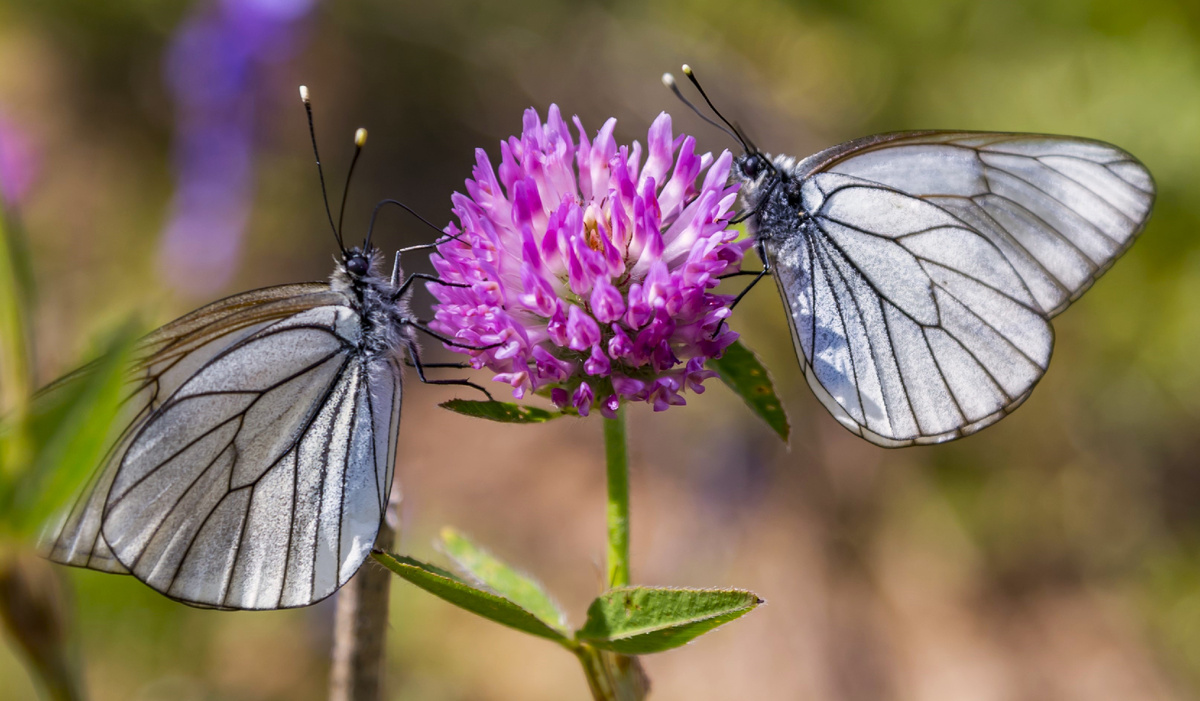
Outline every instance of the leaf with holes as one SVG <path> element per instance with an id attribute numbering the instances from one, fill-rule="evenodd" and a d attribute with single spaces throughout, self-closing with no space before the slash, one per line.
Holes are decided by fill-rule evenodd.
<path id="1" fill-rule="evenodd" d="M 754 413 L 758 415 L 786 443 L 791 432 L 787 416 L 778 397 L 769 374 L 756 355 L 739 342 L 735 342 L 724 350 L 722 358 L 707 361 L 709 369 L 716 371 L 723 382 L 742 398 Z"/>
<path id="2" fill-rule="evenodd" d="M 517 404 L 492 401 L 480 401 L 453 399 L 439 405 L 444 408 L 467 416 L 491 420 L 496 422 L 525 424 L 532 423 L 541 423 L 557 418 L 563 414 L 542 409 Z"/>

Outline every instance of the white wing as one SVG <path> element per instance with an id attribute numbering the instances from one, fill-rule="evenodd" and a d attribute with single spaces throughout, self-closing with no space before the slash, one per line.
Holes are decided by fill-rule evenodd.
<path id="1" fill-rule="evenodd" d="M 1130 246 L 1149 217 L 1156 190 L 1150 173 L 1133 156 L 1110 144 L 1078 138 L 1038 135 L 956 132 L 881 135 L 834 148 L 799 165 L 804 169 L 820 163 L 817 170 L 859 177 L 931 201 L 955 215 L 998 247 L 1027 285 L 1041 309 L 1053 317 L 1085 291 Z"/>
<path id="2" fill-rule="evenodd" d="M 101 465 L 67 510 L 48 524 L 40 538 L 39 547 L 44 555 L 55 562 L 115 573 L 128 573 L 127 569 L 116 560 L 100 535 L 103 506 L 115 472 L 134 435 L 166 397 L 170 396 L 188 377 L 219 352 L 276 320 L 318 305 L 343 303 L 345 299 L 323 283 L 302 283 L 274 287 L 243 293 L 209 304 L 154 331 L 140 343 L 129 381 L 129 393 L 120 418 L 126 427 L 115 440 Z M 39 395 L 48 395 L 86 375 L 91 367 L 85 367 L 48 386 Z"/>
<path id="3" fill-rule="evenodd" d="M 1147 218 L 1154 191 L 1148 174 L 1132 157 L 1107 144 L 1055 137 L 942 133 L 895 137 L 881 146 L 877 140 L 860 152 L 844 146 L 841 156 L 815 156 L 796 167 L 800 173 L 811 172 L 801 188 L 802 207 L 807 216 L 799 235 L 767 247 L 792 324 L 797 352 L 813 389 L 842 425 L 878 444 L 890 447 L 950 440 L 976 431 L 1004 417 L 1024 400 L 1047 368 L 1054 339 L 1048 319 L 1085 290 L 1130 243 Z"/>
<path id="4" fill-rule="evenodd" d="M 52 542 L 51 559 L 103 569 L 125 569 L 164 594 L 194 605 L 228 608 L 276 608 L 307 605 L 329 595 L 358 569 L 375 539 L 391 482 L 399 415 L 400 372 L 392 359 L 367 360 L 353 351 L 361 331 L 357 314 L 344 304 L 345 298 L 323 287 L 298 302 L 296 296 L 228 313 L 211 305 L 154 333 L 146 342 L 157 352 L 144 364 L 145 377 L 134 402 L 139 416 L 117 445 L 92 490 L 83 496 Z M 291 315 L 274 322 L 268 306 L 283 303 L 291 306 Z M 238 323 L 248 313 L 254 323 Z"/>

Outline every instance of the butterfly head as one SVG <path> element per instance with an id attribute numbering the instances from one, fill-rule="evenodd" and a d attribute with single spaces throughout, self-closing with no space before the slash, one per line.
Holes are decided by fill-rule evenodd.
<path id="1" fill-rule="evenodd" d="M 363 247 L 353 247 L 343 252 L 339 266 L 349 279 L 356 280 L 369 276 L 374 268 L 379 256 L 378 250 L 369 244 Z"/>
<path id="2" fill-rule="evenodd" d="M 685 64 L 682 68 L 684 73 L 712 111 L 720 121 L 714 121 L 683 95 L 671 74 L 664 74 L 662 80 L 678 99 L 704 121 L 726 133 L 743 148 L 743 153 L 735 158 L 731 168 L 730 180 L 739 184 L 742 204 L 750 215 L 752 229 L 761 229 L 763 225 L 763 206 L 774 204 L 779 186 L 785 184 L 794 163 L 793 159 L 785 156 L 774 157 L 759 150 L 738 125 L 725 118 L 709 98 L 690 67 Z"/>
<path id="3" fill-rule="evenodd" d="M 363 277 L 369 270 L 369 263 L 366 256 L 356 250 L 348 252 L 348 256 L 344 261 L 344 265 L 348 273 L 356 277 Z"/>

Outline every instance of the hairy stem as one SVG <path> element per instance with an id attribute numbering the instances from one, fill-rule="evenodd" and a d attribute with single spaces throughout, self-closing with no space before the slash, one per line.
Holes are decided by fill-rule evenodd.
<path id="1" fill-rule="evenodd" d="M 368 558 L 362 569 L 338 592 L 329 701 L 377 701 L 383 697 L 383 679 L 388 623 L 388 604 L 391 574 Z M 394 542 L 400 489 L 393 489 L 385 517 L 375 543 L 378 548 L 390 551 Z"/>
<path id="2" fill-rule="evenodd" d="M 625 425 L 625 411 L 622 406 L 614 419 L 604 419 L 607 484 L 607 580 L 610 588 L 630 585 L 629 548 L 629 495 L 628 456 Z M 649 692 L 649 682 L 637 658 L 597 649 L 584 643 L 575 652 L 583 667 L 593 698 L 597 701 L 642 701 Z"/>

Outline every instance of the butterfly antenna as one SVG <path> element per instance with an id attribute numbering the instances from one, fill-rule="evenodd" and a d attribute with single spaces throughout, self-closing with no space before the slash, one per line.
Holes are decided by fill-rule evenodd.
<path id="1" fill-rule="evenodd" d="M 378 214 L 383 207 L 387 205 L 398 206 L 438 233 L 439 237 L 444 236 L 454 240 L 462 240 L 458 236 L 447 234 L 407 205 L 395 199 L 386 199 L 378 202 L 372 213 L 364 247 L 369 247 Z M 403 248 L 398 252 L 404 252 L 436 247 L 445 240 Z"/>
<path id="2" fill-rule="evenodd" d="M 728 128 L 712 119 L 700 111 L 697 106 L 687 99 L 680 91 L 672 74 L 668 73 L 664 73 L 662 77 L 662 81 L 675 95 L 680 100 L 705 122 L 717 128 L 745 147 L 746 143 L 739 135 Z"/>
<path id="3" fill-rule="evenodd" d="M 346 251 L 338 227 L 334 225 L 328 198 L 327 191 L 315 135 L 315 130 L 309 92 L 307 86 L 301 85 L 299 89 L 300 95 L 306 111 L 309 129 L 319 176 L 323 200 L 329 223 L 337 241 L 340 250 L 345 255 Z"/>
<path id="4" fill-rule="evenodd" d="M 719 119 L 734 133 L 735 137 L 748 152 L 753 153 L 757 152 L 753 146 L 737 127 L 723 116 L 715 106 L 697 79 L 689 65 L 685 64 L 681 67 L 684 73 L 696 88 L 708 106 Z"/>
<path id="5" fill-rule="evenodd" d="M 343 227 L 344 216 L 350 183 L 357 163 L 367 139 L 367 129 L 360 128 L 355 131 L 354 140 L 355 150 L 351 161 L 345 183 L 341 205 L 337 225 L 337 230 L 340 240 Z"/>
<path id="6" fill-rule="evenodd" d="M 754 153 L 759 153 L 758 149 L 756 145 L 748 136 L 739 124 L 735 123 L 734 127 L 743 142 L 748 148 L 749 152 Z"/>

